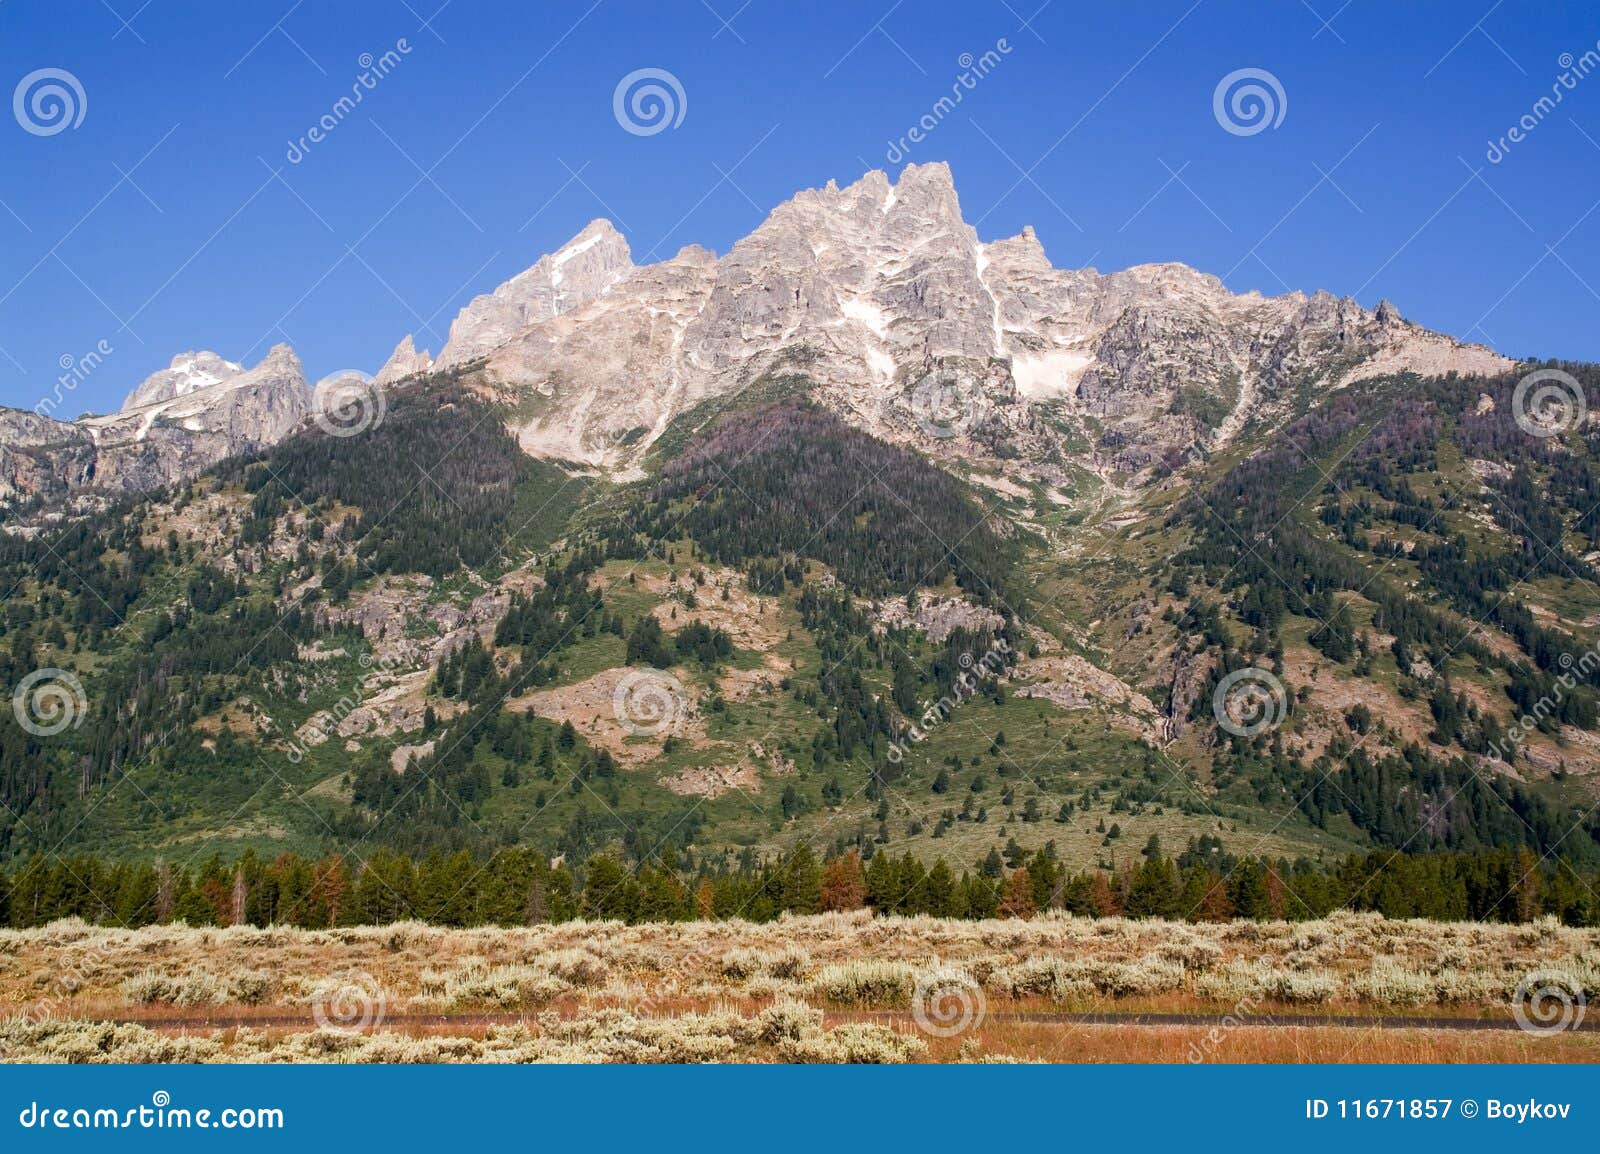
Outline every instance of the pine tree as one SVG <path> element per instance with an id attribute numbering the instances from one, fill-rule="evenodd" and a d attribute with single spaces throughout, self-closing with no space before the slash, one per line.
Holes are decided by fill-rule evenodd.
<path id="1" fill-rule="evenodd" d="M 980 871 L 983 877 L 993 879 L 998 879 L 1002 877 L 1004 872 L 1004 863 L 998 851 L 992 847 L 989 852 L 980 864 Z"/>
<path id="2" fill-rule="evenodd" d="M 1036 911 L 1030 876 L 1026 867 L 1015 869 L 1007 880 L 999 908 L 1000 917 L 1027 918 L 1033 916 Z"/>
<path id="3" fill-rule="evenodd" d="M 823 912 L 857 910 L 865 904 L 867 891 L 866 880 L 859 854 L 852 850 L 826 863 L 819 886 L 818 909 Z"/>

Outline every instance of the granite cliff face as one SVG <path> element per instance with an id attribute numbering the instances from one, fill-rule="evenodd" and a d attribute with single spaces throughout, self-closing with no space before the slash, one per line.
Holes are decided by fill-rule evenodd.
<path id="1" fill-rule="evenodd" d="M 1271 430 L 1292 419 L 1308 397 L 1365 377 L 1408 370 L 1428 375 L 1502 372 L 1512 364 L 1483 346 L 1465 344 L 1404 321 L 1387 301 L 1372 311 L 1327 293 L 1233 294 L 1216 278 L 1180 264 L 1144 265 L 1113 273 L 1053 267 L 1032 229 L 985 244 L 964 220 L 949 168 L 937 163 L 906 166 L 896 183 L 876 170 L 843 189 L 833 184 L 797 193 L 722 257 L 694 245 L 661 262 L 636 266 L 626 240 L 607 220 L 594 220 L 567 244 L 461 310 L 437 359 L 405 337 L 374 379 L 383 388 L 442 368 L 459 372 L 506 404 L 512 429 L 528 453 L 630 476 L 672 419 L 707 398 L 731 396 L 764 377 L 803 376 L 819 401 L 875 435 L 953 457 L 1004 461 L 1006 473 L 1051 483 L 1075 467 L 1136 482 L 1231 442 L 1247 429 Z M 280 345 L 252 370 L 208 352 L 183 353 L 132 391 L 120 413 L 65 424 L 26 413 L 0 413 L 0 498 L 58 494 L 90 486 L 116 491 L 142 490 L 191 475 L 227 456 L 275 443 L 306 421 L 314 396 L 292 351 Z"/>
<path id="2" fill-rule="evenodd" d="M 419 352 L 415 349 L 412 336 L 408 334 L 399 343 L 373 379 L 378 386 L 387 386 L 407 378 L 425 373 L 432 369 L 434 362 L 428 350 Z"/>
<path id="3" fill-rule="evenodd" d="M 22 410 L 0 409 L 0 506 L 35 496 L 47 501 L 57 500 L 90 483 L 94 475 L 95 453 L 93 441 L 86 431 L 74 425 Z"/>
<path id="4" fill-rule="evenodd" d="M 298 358 L 287 345 L 277 345 L 251 370 L 209 352 L 185 353 L 134 389 L 118 413 L 63 422 L 19 410 L 0 410 L 0 502 L 36 497 L 49 501 L 89 488 L 106 493 L 141 492 L 192 476 L 226 458 L 275 444 L 304 423 L 311 411 L 312 392 Z"/>
<path id="5" fill-rule="evenodd" d="M 1503 371 L 1511 363 L 1483 346 L 1466 345 L 1406 322 L 1386 302 L 1373 312 L 1329 294 L 1233 295 L 1218 279 L 1178 264 L 1146 265 L 1111 274 L 1053 267 L 1031 229 L 984 245 L 964 219 L 947 165 L 908 165 L 896 184 L 876 170 L 846 188 L 830 185 L 796 194 L 721 258 L 695 246 L 659 263 L 635 266 L 625 240 L 605 221 L 593 222 L 568 244 L 460 312 L 437 364 L 475 367 L 482 382 L 514 403 L 513 426 L 527 452 L 627 473 L 674 416 L 701 399 L 733 393 L 765 375 L 799 374 L 813 381 L 819 400 L 877 435 L 965 455 L 1009 443 L 1013 461 L 1060 456 L 1064 445 L 1087 467 L 1139 476 L 1151 466 L 1224 445 L 1253 423 L 1267 428 L 1292 416 L 1295 393 L 1405 369 L 1426 373 Z M 390 366 L 421 363 L 407 339 Z"/>
<path id="6" fill-rule="evenodd" d="M 609 221 L 598 218 L 558 251 L 540 258 L 537 263 L 488 294 L 476 297 L 460 312 L 451 327 L 449 339 L 437 362 L 441 368 L 453 367 L 491 351 L 514 338 L 529 326 L 561 316 L 602 294 L 634 270 L 627 242 Z"/>

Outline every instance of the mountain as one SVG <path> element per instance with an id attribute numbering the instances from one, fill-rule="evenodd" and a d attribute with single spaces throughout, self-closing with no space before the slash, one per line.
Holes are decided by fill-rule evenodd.
<path id="1" fill-rule="evenodd" d="M 428 350 L 418 352 L 415 348 L 412 335 L 408 334 L 399 343 L 373 379 L 378 386 L 386 386 L 408 378 L 428 372 L 433 368 L 434 362 Z"/>
<path id="2" fill-rule="evenodd" d="M 290 346 L 279 344 L 249 371 L 208 351 L 179 354 L 169 368 L 151 375 L 130 393 L 119 412 L 64 423 L 33 413 L 0 409 L 0 502 L 31 498 L 49 502 L 89 488 L 104 494 L 137 493 L 186 479 L 227 458 L 272 445 L 305 422 L 312 410 L 312 390 Z"/>
<path id="3" fill-rule="evenodd" d="M 0 408 L 0 506 L 29 498 L 58 501 L 70 492 L 90 484 L 94 478 L 95 448 L 92 437 L 82 428 L 32 412 Z"/>
<path id="4" fill-rule="evenodd" d="M 634 270 L 627 243 L 608 220 L 595 220 L 558 251 L 545 257 L 492 292 L 475 298 L 457 315 L 439 359 L 440 368 L 456 366 L 486 354 L 507 343 L 531 325 L 560 316 L 604 294 Z"/>
<path id="5" fill-rule="evenodd" d="M 660 263 L 635 266 L 623 237 L 597 220 L 561 249 L 461 311 L 438 365 L 459 368 L 481 361 L 478 377 L 519 404 L 514 430 L 529 453 L 621 469 L 635 464 L 675 416 L 707 397 L 734 394 L 761 376 L 800 372 L 818 385 L 821 401 L 860 427 L 895 440 L 929 440 L 925 408 L 931 391 L 957 407 L 961 452 L 979 438 L 1020 448 L 1025 463 L 1066 441 L 1088 441 L 1085 464 L 1132 474 L 1192 450 L 1225 446 L 1247 423 L 1281 423 L 1297 414 L 1296 388 L 1326 389 L 1386 373 L 1503 372 L 1511 363 L 1483 346 L 1466 345 L 1404 321 L 1387 302 L 1372 312 L 1328 294 L 1233 295 L 1215 278 L 1176 264 L 1142 266 L 1112 274 L 1053 268 L 1032 230 L 984 245 L 965 220 L 946 164 L 908 165 L 897 184 L 875 171 L 845 189 L 831 184 L 795 195 L 721 259 L 694 247 Z"/>
<path id="6" fill-rule="evenodd" d="M 232 379 L 245 371 L 241 365 L 225 360 L 213 352 L 203 350 L 180 354 L 174 358 L 168 369 L 155 372 L 131 392 L 122 406 L 124 412 L 180 397 Z"/>
<path id="7" fill-rule="evenodd" d="M 1482 346 L 1464 344 L 1404 321 L 1387 301 L 1371 312 L 1330 294 L 1234 295 L 1218 279 L 1177 264 L 1148 265 L 1110 274 L 1053 268 L 1032 229 L 984 245 L 963 218 L 949 168 L 934 163 L 907 166 L 896 184 L 878 170 L 842 189 L 833 184 L 796 194 L 722 258 L 694 245 L 663 262 L 634 265 L 628 243 L 608 220 L 595 220 L 555 252 L 460 310 L 436 361 L 406 335 L 374 378 L 380 387 L 436 370 L 462 373 L 513 410 L 510 427 L 529 454 L 635 475 L 648 451 L 673 419 L 708 398 L 736 395 L 753 381 L 794 372 L 814 382 L 820 402 L 875 435 L 994 463 L 1006 461 L 1016 480 L 1069 483 L 1072 466 L 1148 481 L 1191 456 L 1225 447 L 1247 426 L 1278 427 L 1303 411 L 1306 394 L 1392 373 L 1502 372 L 1512 363 Z M 183 353 L 132 391 L 119 414 L 75 421 L 76 429 L 18 427 L 0 439 L 0 454 L 30 456 L 28 467 L 0 464 L 13 490 L 50 495 L 85 486 L 131 492 L 187 477 L 228 455 L 277 442 L 309 414 L 304 374 L 285 345 L 250 371 L 211 352 Z M 97 448 L 97 465 L 83 469 L 81 430 Z"/>
<path id="8" fill-rule="evenodd" d="M 286 347 L 250 369 L 191 353 L 136 388 L 123 412 L 69 423 L 0 411 L 0 581 L 8 595 L 0 683 L 17 687 L 14 716 L 0 715 L 0 857 L 65 844 L 132 858 L 170 852 L 318 852 L 353 843 L 423 853 L 527 843 L 577 862 L 600 850 L 732 860 L 801 844 L 946 857 L 962 866 L 1045 848 L 1079 866 L 1123 863 L 1144 844 L 1329 863 L 1351 853 L 1496 849 L 1600 863 L 1600 435 L 1581 415 L 1600 408 L 1600 370 L 1584 365 L 1522 365 L 1331 294 L 1233 295 L 1214 277 L 1168 263 L 1111 273 L 1053 268 L 1032 231 L 985 244 L 965 222 L 946 167 L 926 165 L 797 194 L 722 257 L 697 247 L 637 266 L 625 239 L 603 220 L 461 312 L 437 358 L 402 339 L 355 423 L 308 419 L 318 401 Z M 1531 425 L 1526 378 L 1534 368 L 1570 401 L 1565 422 Z M 55 731 L 26 689 L 35 673 L 66 690 L 71 724 Z"/>

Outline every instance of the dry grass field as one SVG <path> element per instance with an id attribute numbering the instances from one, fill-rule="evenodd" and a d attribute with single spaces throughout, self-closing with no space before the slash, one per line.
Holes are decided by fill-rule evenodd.
<path id="1" fill-rule="evenodd" d="M 780 919 L 775 923 L 710 922 L 640 925 L 576 922 L 516 929 L 446 929 L 411 923 L 320 931 L 170 926 L 118 931 L 68 920 L 35 930 L 0 932 L 0 1056 L 9 1061 L 319 1061 L 400 1062 L 1435 1061 L 1600 1061 L 1600 1032 L 1581 1026 L 1585 1001 L 1600 992 L 1600 931 L 1565 928 L 1551 921 L 1519 926 L 1388 921 L 1373 915 L 1340 915 L 1320 922 L 1201 925 L 1063 916 L 984 922 L 872 917 L 863 912 Z"/>

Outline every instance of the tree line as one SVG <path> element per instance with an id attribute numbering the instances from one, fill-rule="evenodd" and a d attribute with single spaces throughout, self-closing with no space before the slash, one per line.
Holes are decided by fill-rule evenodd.
<path id="1" fill-rule="evenodd" d="M 1153 837 L 1136 864 L 1076 872 L 1057 860 L 1052 845 L 1029 854 L 1013 844 L 958 872 L 940 857 L 929 865 L 912 855 L 842 853 L 820 858 L 807 847 L 759 859 L 749 850 L 736 861 L 656 860 L 630 866 L 607 852 L 574 866 L 521 846 L 483 857 L 464 851 L 415 858 L 381 849 L 361 863 L 339 855 L 315 859 L 287 853 L 267 860 L 248 853 L 229 863 L 217 855 L 196 866 L 108 861 L 91 855 L 47 859 L 39 854 L 0 876 L 0 925 L 23 929 L 74 916 L 96 924 L 131 928 L 155 924 L 329 927 L 417 920 L 445 926 L 524 925 L 587 918 L 630 922 L 741 918 L 767 922 L 785 913 L 806 914 L 867 908 L 880 915 L 926 915 L 953 918 L 1031 917 L 1053 909 L 1093 917 L 1163 918 L 1196 922 L 1317 919 L 1341 909 L 1378 912 L 1388 917 L 1520 922 L 1551 915 L 1570 925 L 1600 926 L 1600 874 L 1560 859 L 1541 859 L 1525 848 L 1467 853 L 1356 855 L 1331 864 L 1230 855 L 1209 835 L 1169 857 Z"/>

